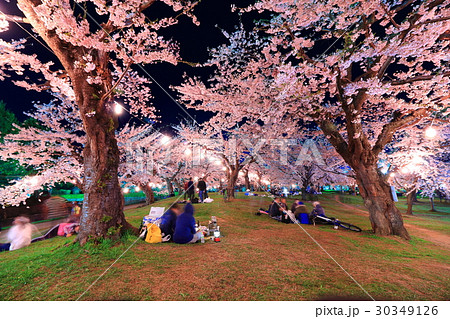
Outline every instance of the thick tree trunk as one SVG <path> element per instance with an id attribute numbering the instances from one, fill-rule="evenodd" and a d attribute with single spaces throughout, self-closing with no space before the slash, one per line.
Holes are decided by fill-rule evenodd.
<path id="1" fill-rule="evenodd" d="M 231 172 L 227 174 L 228 182 L 227 186 L 227 190 L 228 198 L 233 199 L 235 198 L 235 192 L 234 192 L 238 177 L 239 171 L 240 170 L 232 170 Z"/>
<path id="2" fill-rule="evenodd" d="M 114 120 L 110 111 L 108 113 L 106 106 L 96 106 L 100 102 L 91 96 L 87 98 L 91 101 L 83 101 L 86 106 L 80 109 L 83 114 L 90 105 L 91 110 L 99 110 L 103 108 L 104 112 L 97 112 L 94 116 L 88 117 L 84 116 L 84 124 L 87 137 L 87 141 L 84 150 L 84 197 L 82 214 L 81 219 L 80 231 L 78 238 L 81 244 L 85 242 L 89 239 L 95 239 L 109 237 L 117 237 L 121 231 L 128 228 L 133 228 L 126 221 L 123 212 L 124 201 L 118 179 L 119 152 L 114 133 Z"/>
<path id="3" fill-rule="evenodd" d="M 250 190 L 251 192 L 251 188 L 250 181 L 248 174 L 248 171 L 245 171 L 244 179 L 245 181 L 245 186 L 246 190 Z"/>
<path id="4" fill-rule="evenodd" d="M 303 201 L 304 199 L 304 202 L 307 198 L 306 189 L 305 187 L 301 187 L 301 197 Z"/>
<path id="5" fill-rule="evenodd" d="M 169 195 L 170 196 L 174 194 L 173 186 L 172 184 L 172 180 L 168 178 L 165 178 L 165 183 L 166 181 L 167 188 Z"/>
<path id="6" fill-rule="evenodd" d="M 437 212 L 436 208 L 435 210 L 434 198 L 432 195 L 430 198 L 431 210 L 429 211 L 433 212 Z"/>
<path id="7" fill-rule="evenodd" d="M 183 191 L 183 189 L 178 179 L 177 178 L 175 179 L 174 180 L 175 187 L 179 190 L 178 191 L 180 195 Z"/>
<path id="8" fill-rule="evenodd" d="M 151 187 L 151 186 L 148 185 L 148 183 L 144 184 L 141 184 L 140 186 L 144 193 L 146 197 L 146 204 L 149 205 L 155 202 L 154 193 Z"/>
<path id="9" fill-rule="evenodd" d="M 413 215 L 413 209 L 412 211 L 414 199 L 416 195 L 416 190 L 413 190 L 409 192 L 407 196 L 407 208 L 406 215 Z"/>
<path id="10" fill-rule="evenodd" d="M 382 176 L 378 173 L 376 165 L 370 165 L 364 166 L 362 164 L 353 168 L 356 174 L 356 179 L 359 187 L 360 193 L 364 200 L 365 205 L 369 212 L 369 218 L 374 232 L 379 235 L 397 235 L 409 240 L 410 237 L 404 226 L 402 217 L 393 200 L 390 187 Z"/>

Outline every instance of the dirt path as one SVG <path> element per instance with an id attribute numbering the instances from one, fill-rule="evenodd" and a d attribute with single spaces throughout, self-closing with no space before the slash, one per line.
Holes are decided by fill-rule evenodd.
<path id="1" fill-rule="evenodd" d="M 428 229 L 412 224 L 405 222 L 405 226 L 409 232 L 418 237 L 431 242 L 437 245 L 444 247 L 450 251 L 450 236 L 447 235 L 440 232 Z M 367 216 L 368 212 L 364 210 L 360 209 L 348 204 L 344 203 L 339 200 L 339 195 L 335 195 L 334 198 L 335 201 L 344 207 L 354 212 L 359 215 Z M 410 216 L 413 217 L 418 217 L 414 216 Z"/>

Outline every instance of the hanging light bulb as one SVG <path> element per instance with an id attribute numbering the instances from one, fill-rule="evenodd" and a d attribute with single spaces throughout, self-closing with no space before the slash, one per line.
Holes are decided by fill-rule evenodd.
<path id="1" fill-rule="evenodd" d="M 139 186 L 136 186 L 135 188 L 135 192 L 140 192 L 141 190 Z"/>
<path id="2" fill-rule="evenodd" d="M 184 153 L 186 155 L 191 155 L 192 152 L 190 148 L 187 148 Z"/>
<path id="3" fill-rule="evenodd" d="M 117 102 L 115 102 L 114 109 L 114 113 L 118 115 L 122 114 L 123 110 L 123 109 L 122 105 Z"/>
<path id="4" fill-rule="evenodd" d="M 129 194 L 129 188 L 124 188 L 123 191 L 123 193 L 127 194 L 128 192 Z"/>
<path id="5" fill-rule="evenodd" d="M 435 129 L 432 126 L 428 127 L 425 131 L 425 135 L 426 137 L 431 139 L 435 137 L 436 137 L 437 133 L 437 130 Z"/>

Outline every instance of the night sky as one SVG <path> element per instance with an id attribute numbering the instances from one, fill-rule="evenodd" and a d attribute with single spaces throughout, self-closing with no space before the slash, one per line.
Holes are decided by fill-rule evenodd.
<path id="1" fill-rule="evenodd" d="M 202 0 L 196 7 L 194 11 L 200 22 L 200 26 L 195 26 L 189 18 L 181 16 L 179 24 L 163 30 L 161 34 L 167 39 L 171 38 L 179 43 L 181 59 L 188 62 L 205 62 L 208 57 L 208 48 L 213 48 L 225 42 L 221 29 L 231 32 L 240 21 L 239 14 L 231 12 L 231 4 L 235 4 L 239 7 L 244 7 L 254 1 L 248 0 Z M 19 120 L 23 120 L 27 117 L 22 113 L 31 109 L 33 101 L 48 102 L 51 98 L 50 94 L 28 91 L 14 85 L 10 78 L 0 82 L 0 100 L 5 101 L 8 109 L 15 113 Z M 181 63 L 176 66 L 166 63 L 160 63 L 144 67 L 148 72 L 172 97 L 177 98 L 176 93 L 170 89 L 170 85 L 177 85 L 181 83 L 183 74 L 187 72 L 188 76 L 199 75 L 206 79 L 211 69 L 197 68 Z M 158 109 L 161 123 L 156 125 L 163 129 L 173 124 L 177 124 L 183 119 L 188 117 L 185 112 L 160 89 L 156 84 L 152 84 L 153 105 Z M 42 61 L 52 60 L 56 62 L 56 58 L 40 44 L 15 24 L 10 23 L 10 30 L 0 33 L 0 37 L 5 40 L 24 38 L 31 38 L 25 52 L 38 54 Z M 1 1 L 0 10 L 5 13 L 23 16 L 13 0 L 8 3 Z M 163 13 L 170 13 L 165 5 L 158 3 L 146 10 L 153 16 Z M 199 122 L 206 121 L 210 115 L 206 113 L 187 108 L 187 112 Z M 253 20 L 258 18 L 257 13 L 244 14 L 241 18 L 246 27 L 251 28 Z M 122 115 L 120 119 L 122 124 L 130 120 L 126 115 Z M 135 65 L 133 70 L 139 70 Z M 28 29 L 28 25 L 22 25 Z M 144 75 L 141 70 L 140 75 Z"/>

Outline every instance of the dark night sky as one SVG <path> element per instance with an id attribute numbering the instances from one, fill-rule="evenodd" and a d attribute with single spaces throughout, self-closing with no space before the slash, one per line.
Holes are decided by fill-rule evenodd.
<path id="1" fill-rule="evenodd" d="M 190 62 L 204 62 L 208 57 L 208 49 L 224 43 L 225 39 L 220 28 L 231 32 L 239 22 L 239 14 L 231 12 L 231 4 L 235 4 L 239 7 L 244 7 L 251 3 L 251 0 L 202 0 L 197 6 L 194 11 L 200 22 L 200 26 L 195 26 L 188 17 L 180 17 L 180 23 L 165 30 L 162 34 L 166 39 L 171 38 L 179 43 L 181 59 Z M 9 110 L 13 111 L 20 120 L 26 119 L 22 112 L 31 109 L 33 101 L 48 102 L 51 98 L 49 94 L 32 92 L 18 87 L 11 83 L 11 78 L 0 82 L 0 100 L 5 101 Z M 156 64 L 144 67 L 156 81 L 176 99 L 176 93 L 170 90 L 170 85 L 177 85 L 181 83 L 183 74 L 194 75 L 199 75 L 206 78 L 210 70 L 192 67 L 182 63 L 176 66 L 166 63 Z M 181 119 L 187 117 L 186 113 L 174 102 L 156 85 L 152 84 L 153 103 L 158 110 L 161 122 L 160 127 L 179 123 Z M 31 38 L 27 47 L 27 53 L 37 53 L 42 60 L 57 60 L 54 56 L 35 40 Z M 10 30 L 0 33 L 0 37 L 5 40 L 30 37 L 15 24 L 10 23 Z M 8 3 L 2 2 L 0 10 L 10 14 L 22 15 L 16 6 L 15 0 Z M 186 111 L 201 122 L 209 118 L 206 113 L 190 109 Z M 251 27 L 253 19 L 258 17 L 255 13 L 243 15 L 242 20 L 246 26 Z M 162 4 L 152 9 L 159 13 L 166 11 Z M 121 118 L 121 122 L 125 122 L 129 119 L 124 114 Z M 134 69 L 139 70 L 135 65 Z"/>

